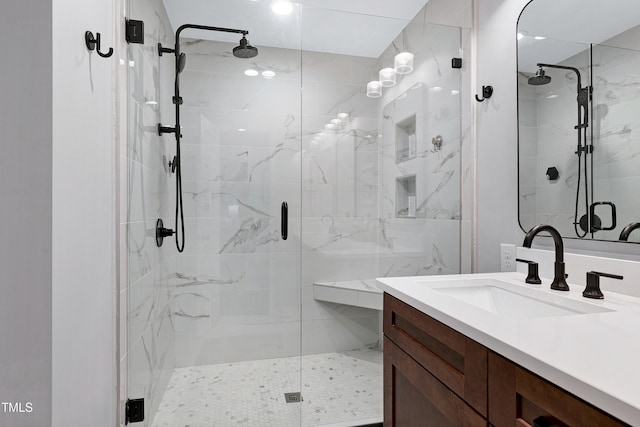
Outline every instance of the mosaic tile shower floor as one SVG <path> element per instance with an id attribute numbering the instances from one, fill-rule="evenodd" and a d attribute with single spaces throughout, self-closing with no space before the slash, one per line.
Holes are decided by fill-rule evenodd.
<path id="1" fill-rule="evenodd" d="M 378 348 L 337 353 L 332 353 L 295 357 L 201 366 L 175 369 L 153 422 L 152 427 L 271 426 L 275 427 L 350 426 L 381 422 L 383 414 L 383 393 L 382 352 Z M 284 393 L 302 391 L 303 403 L 286 403 Z M 301 362 L 303 375 L 300 383 L 300 368 Z"/>

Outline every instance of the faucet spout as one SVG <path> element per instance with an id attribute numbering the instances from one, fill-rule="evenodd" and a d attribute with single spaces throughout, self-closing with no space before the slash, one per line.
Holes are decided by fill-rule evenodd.
<path id="1" fill-rule="evenodd" d="M 541 224 L 540 225 L 534 226 L 525 236 L 523 243 L 524 247 L 530 248 L 533 240 L 535 236 L 542 232 L 546 232 L 553 238 L 555 250 L 554 275 L 554 279 L 551 285 L 551 289 L 564 291 L 568 291 L 569 287 L 566 281 L 563 242 L 560 233 L 553 227 L 549 225 Z"/>
<path id="2" fill-rule="evenodd" d="M 640 222 L 633 222 L 624 227 L 619 237 L 620 242 L 621 241 L 628 241 L 628 238 L 632 231 L 633 231 L 640 228 Z"/>

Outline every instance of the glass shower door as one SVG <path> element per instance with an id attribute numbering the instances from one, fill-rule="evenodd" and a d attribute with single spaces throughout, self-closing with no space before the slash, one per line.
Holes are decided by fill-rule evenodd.
<path id="1" fill-rule="evenodd" d="M 318 8 L 306 7 L 302 9 L 303 158 L 302 321 L 302 426 L 342 425 L 356 426 L 381 423 L 383 418 L 382 292 L 376 287 L 376 277 L 413 276 L 461 273 L 461 188 L 463 184 L 462 100 L 462 70 L 450 68 L 451 58 L 460 56 L 462 28 L 427 23 L 425 8 L 412 19 L 406 20 Z M 384 87 L 380 97 L 367 96 L 367 85 L 380 79 L 390 69 L 395 83 Z M 412 58 L 412 67 L 399 68 L 403 73 L 393 72 L 396 59 L 405 61 Z"/>
<path id="2" fill-rule="evenodd" d="M 180 1 L 144 0 L 130 3 L 130 18 L 145 20 L 145 45 L 130 45 L 129 136 L 127 163 L 129 221 L 124 228 L 128 240 L 127 337 L 128 398 L 145 398 L 145 426 L 206 425 L 299 426 L 301 405 L 296 404 L 300 385 L 300 233 L 301 155 L 300 130 L 301 90 L 299 10 L 295 8 L 287 17 L 275 16 L 268 5 L 232 0 L 212 2 L 186 16 Z M 180 38 L 180 49 L 186 56 L 186 65 L 180 75 L 181 157 L 185 234 L 185 252 L 178 253 L 172 236 L 159 249 L 155 243 L 155 222 L 159 216 L 168 228 L 174 228 L 176 176 L 168 165 L 177 152 L 174 134 L 156 135 L 157 123 L 174 127 L 175 56 L 171 53 L 158 54 L 157 43 L 173 49 L 175 28 L 186 23 L 248 30 L 247 40 L 260 51 L 256 58 L 238 59 L 232 53 L 242 35 L 222 32 L 184 31 Z"/>

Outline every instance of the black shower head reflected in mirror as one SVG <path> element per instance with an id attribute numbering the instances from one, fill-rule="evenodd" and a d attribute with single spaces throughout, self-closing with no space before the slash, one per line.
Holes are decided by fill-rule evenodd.
<path id="1" fill-rule="evenodd" d="M 258 49 L 250 45 L 248 41 L 244 35 L 240 41 L 239 45 L 233 49 L 233 55 L 238 58 L 252 58 L 258 55 Z"/>
<path id="2" fill-rule="evenodd" d="M 545 75 L 545 72 L 541 66 L 536 73 L 536 75 L 528 79 L 528 84 L 531 85 L 537 86 L 539 85 L 543 85 L 547 84 L 551 82 L 551 77 Z"/>

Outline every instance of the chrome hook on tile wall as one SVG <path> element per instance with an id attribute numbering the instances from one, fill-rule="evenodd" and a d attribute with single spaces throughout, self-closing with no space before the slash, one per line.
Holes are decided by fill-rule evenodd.
<path id="1" fill-rule="evenodd" d="M 87 49 L 91 51 L 96 50 L 99 56 L 106 58 L 112 56 L 113 52 L 113 48 L 110 47 L 106 53 L 101 52 L 101 37 L 100 33 L 96 33 L 95 38 L 91 31 L 85 31 L 85 42 Z"/>
<path id="2" fill-rule="evenodd" d="M 482 86 L 482 94 L 483 98 L 481 100 L 476 93 L 475 98 L 478 103 L 479 102 L 483 102 L 484 100 L 488 99 L 492 96 L 493 92 L 493 87 L 491 86 Z"/>

